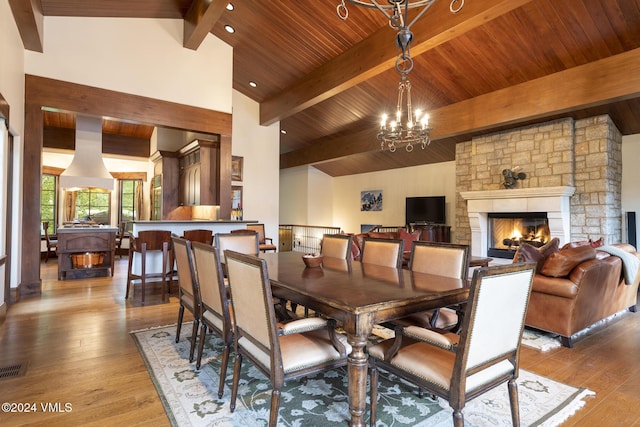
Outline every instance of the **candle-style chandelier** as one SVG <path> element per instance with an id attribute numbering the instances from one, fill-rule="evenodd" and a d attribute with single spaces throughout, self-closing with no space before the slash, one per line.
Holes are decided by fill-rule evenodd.
<path id="1" fill-rule="evenodd" d="M 408 75 L 413 69 L 413 61 L 410 54 L 410 50 L 413 34 L 410 29 L 413 24 L 434 4 L 436 0 L 382 0 L 385 4 L 381 4 L 376 0 L 342 0 L 336 9 L 340 19 L 345 20 L 349 17 L 346 3 L 380 10 L 387 17 L 390 27 L 397 31 L 396 38 L 396 44 L 399 49 L 399 54 L 395 64 L 396 70 L 401 76 L 398 88 L 397 106 L 395 116 L 391 118 L 383 114 L 377 138 L 380 142 L 382 150 L 387 149 L 391 152 L 395 152 L 398 147 L 404 146 L 407 152 L 413 151 L 415 145 L 420 145 L 423 150 L 430 142 L 430 136 L 429 115 L 418 109 L 413 110 L 411 98 L 411 84 Z M 464 0 L 450 0 L 450 13 L 458 13 L 464 6 Z M 409 24 L 408 22 L 408 10 L 415 8 L 422 8 Z"/>

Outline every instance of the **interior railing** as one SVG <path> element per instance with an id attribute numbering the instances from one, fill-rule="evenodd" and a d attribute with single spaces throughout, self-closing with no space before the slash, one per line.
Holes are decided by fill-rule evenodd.
<path id="1" fill-rule="evenodd" d="M 339 227 L 303 225 L 297 225 L 281 224 L 279 227 L 279 240 L 280 246 L 279 251 L 290 251 L 306 253 L 311 253 L 320 252 L 320 245 L 324 234 L 335 234 L 341 231 Z"/>

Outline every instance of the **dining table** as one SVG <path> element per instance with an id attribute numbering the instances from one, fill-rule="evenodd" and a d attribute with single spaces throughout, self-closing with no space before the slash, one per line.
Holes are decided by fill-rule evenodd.
<path id="1" fill-rule="evenodd" d="M 347 359 L 350 426 L 363 426 L 366 406 L 368 361 L 366 345 L 374 326 L 418 312 L 463 303 L 468 299 L 468 283 L 464 280 L 359 262 L 342 259 L 324 257 L 320 267 L 306 267 L 299 252 L 260 253 L 266 262 L 273 295 L 279 298 L 309 308 L 326 317 L 334 319 L 343 327 L 352 350 Z"/>

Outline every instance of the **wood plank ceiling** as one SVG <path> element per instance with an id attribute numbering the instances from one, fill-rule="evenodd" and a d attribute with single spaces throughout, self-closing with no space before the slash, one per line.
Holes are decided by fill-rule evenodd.
<path id="1" fill-rule="evenodd" d="M 349 18 L 343 22 L 335 12 L 341 0 L 307 1 L 273 0 L 247 0 L 233 2 L 234 10 L 226 10 L 227 0 L 115 0 L 107 2 L 96 0 L 41 0 L 42 11 L 33 8 L 33 0 L 9 0 L 26 49 L 42 51 L 42 22 L 47 16 L 92 17 L 165 18 L 185 19 L 184 47 L 195 50 L 209 32 L 234 47 L 233 88 L 260 103 L 261 124 L 281 123 L 281 168 L 310 164 L 332 176 L 337 176 L 454 160 L 456 142 L 469 140 L 470 136 L 562 117 L 581 118 L 608 113 L 623 134 L 640 133 L 640 49 L 640 0 L 467 0 L 460 14 L 449 14 L 450 0 L 439 0 L 413 27 L 414 39 L 411 52 L 415 63 L 411 76 L 414 104 L 432 113 L 433 141 L 426 150 L 381 152 L 375 136 L 381 112 L 394 110 L 399 76 L 394 67 L 396 57 L 395 34 L 379 11 L 348 4 Z M 227 24 L 236 29 L 232 35 L 224 29 Z M 131 126 L 113 132 L 135 132 Z"/>

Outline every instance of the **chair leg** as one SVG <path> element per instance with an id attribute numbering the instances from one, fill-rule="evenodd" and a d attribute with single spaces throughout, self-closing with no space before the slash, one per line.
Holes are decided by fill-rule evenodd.
<path id="1" fill-rule="evenodd" d="M 370 397 L 371 401 L 370 406 L 370 426 L 374 427 L 376 423 L 377 409 L 377 398 L 378 376 L 378 371 L 376 366 L 372 363 L 370 367 Z"/>
<path id="2" fill-rule="evenodd" d="M 230 356 L 231 342 L 227 343 L 229 344 L 225 344 L 223 351 L 221 363 L 220 374 L 219 372 L 220 377 L 218 395 L 219 398 L 222 398 L 224 391 L 224 385 L 229 358 Z"/>
<path id="3" fill-rule="evenodd" d="M 175 342 L 178 343 L 180 335 L 182 323 L 184 312 L 184 307 L 181 302 L 179 309 L 179 312 L 177 325 L 176 338 Z"/>
<path id="4" fill-rule="evenodd" d="M 198 319 L 194 319 L 193 321 L 191 342 L 190 347 L 190 352 L 189 361 L 190 363 L 194 361 L 194 357 L 195 345 L 197 337 L 197 332 L 199 324 L 199 320 Z"/>
<path id="5" fill-rule="evenodd" d="M 201 325 L 200 338 L 198 347 L 198 351 L 196 361 L 196 369 L 199 370 L 201 366 L 201 360 L 204 346 L 204 342 L 206 338 L 206 334 L 207 328 L 205 323 L 203 322 Z M 220 394 L 220 390 L 219 393 L 219 397 L 221 397 Z"/>
<path id="6" fill-rule="evenodd" d="M 464 417 L 461 409 L 454 409 L 453 414 L 453 423 L 454 427 L 464 427 Z"/>
<path id="7" fill-rule="evenodd" d="M 519 404 L 518 391 L 517 384 L 515 379 L 510 379 L 508 382 L 508 389 L 511 409 L 512 417 L 512 425 L 515 427 L 520 427 L 519 410 Z"/>
<path id="8" fill-rule="evenodd" d="M 235 360 L 234 366 L 234 370 L 232 384 L 232 390 L 230 404 L 230 412 L 234 412 L 236 404 L 236 400 L 237 394 L 240 375 L 242 360 L 242 355 L 238 353 Z"/>
<path id="9" fill-rule="evenodd" d="M 280 389 L 276 389 L 274 388 L 272 392 L 271 399 L 270 415 L 269 422 L 269 427 L 276 427 L 278 418 L 278 414 L 281 397 L 281 393 Z"/>
<path id="10" fill-rule="evenodd" d="M 131 281 L 132 267 L 133 253 L 131 253 L 129 257 L 128 264 L 128 270 L 127 279 L 126 290 L 125 299 L 128 299 L 129 293 L 129 289 Z"/>

